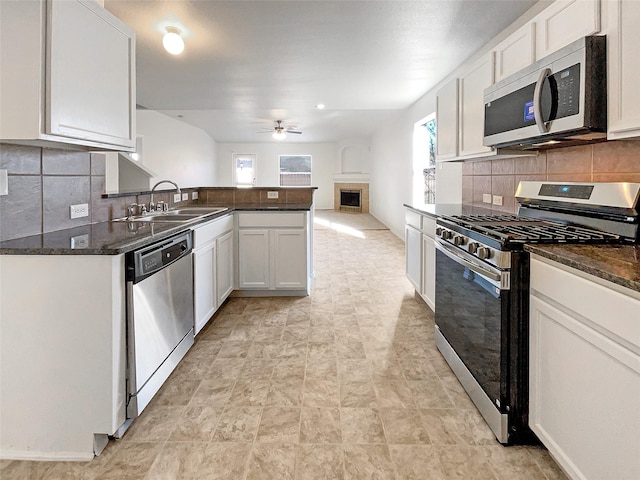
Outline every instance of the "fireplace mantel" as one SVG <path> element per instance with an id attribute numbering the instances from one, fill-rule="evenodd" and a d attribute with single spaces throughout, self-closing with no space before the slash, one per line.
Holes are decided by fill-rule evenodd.
<path id="1" fill-rule="evenodd" d="M 358 172 L 356 173 L 337 173 L 333 175 L 333 181 L 337 183 L 370 183 L 370 173 L 362 173 Z"/>

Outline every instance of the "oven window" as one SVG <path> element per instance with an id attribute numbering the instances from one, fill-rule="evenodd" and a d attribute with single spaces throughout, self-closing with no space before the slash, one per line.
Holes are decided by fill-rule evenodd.
<path id="1" fill-rule="evenodd" d="M 506 303 L 508 299 L 488 280 L 449 258 L 441 252 L 436 251 L 436 322 L 441 332 L 492 401 L 500 400 L 501 360 L 501 312 L 508 311 Z"/>

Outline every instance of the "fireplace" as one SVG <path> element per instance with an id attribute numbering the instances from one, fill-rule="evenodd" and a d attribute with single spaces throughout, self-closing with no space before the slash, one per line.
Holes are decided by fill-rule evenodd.
<path id="1" fill-rule="evenodd" d="M 358 189 L 340 189 L 340 210 L 352 211 L 361 212 L 362 210 L 361 200 L 362 194 L 362 190 Z"/>
<path id="2" fill-rule="evenodd" d="M 340 211 L 358 213 L 369 213 L 369 183 L 359 182 L 343 182 L 345 183 L 336 182 L 334 185 L 334 211 Z"/>

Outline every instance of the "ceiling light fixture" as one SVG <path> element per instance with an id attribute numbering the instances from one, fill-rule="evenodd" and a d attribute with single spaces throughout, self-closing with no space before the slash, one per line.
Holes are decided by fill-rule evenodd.
<path id="1" fill-rule="evenodd" d="M 282 130 L 281 128 L 280 130 L 273 133 L 272 136 L 274 139 L 278 140 L 282 140 L 286 138 L 286 134 Z"/>
<path id="2" fill-rule="evenodd" d="M 184 48 L 184 41 L 180 35 L 181 31 L 175 27 L 166 27 L 167 34 L 166 32 L 163 38 L 163 46 L 167 52 L 173 55 L 177 55 L 183 52 Z"/>
<path id="3" fill-rule="evenodd" d="M 316 107 L 317 109 L 321 110 L 325 109 L 325 104 L 319 103 L 321 104 L 317 104 Z"/>

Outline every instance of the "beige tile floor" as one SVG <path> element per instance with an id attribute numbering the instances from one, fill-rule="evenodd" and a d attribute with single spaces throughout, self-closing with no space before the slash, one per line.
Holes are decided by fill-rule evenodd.
<path id="1" fill-rule="evenodd" d="M 316 280 L 310 298 L 231 299 L 197 338 L 195 346 L 121 441 L 111 441 L 104 453 L 90 462 L 0 462 L 1 480 L 28 479 L 94 479 L 319 480 L 326 479 L 467 480 L 557 480 L 566 478 L 542 447 L 502 447 L 498 443 L 435 348 L 433 338 L 433 316 L 428 307 L 416 300 L 404 274 L 404 243 L 387 230 L 369 230 L 340 233 L 325 225 L 314 234 Z"/>

